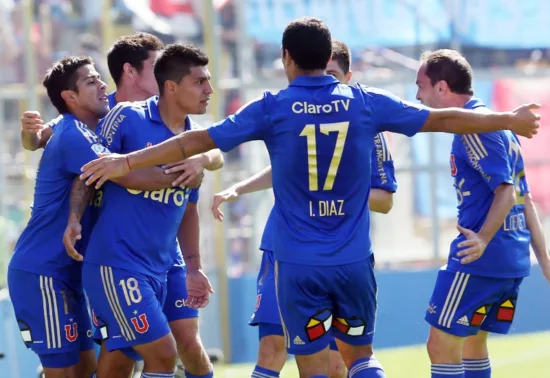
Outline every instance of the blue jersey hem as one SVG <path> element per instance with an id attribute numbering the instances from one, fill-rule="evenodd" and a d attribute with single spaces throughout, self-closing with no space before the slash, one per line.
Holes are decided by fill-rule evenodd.
<path id="1" fill-rule="evenodd" d="M 530 274 L 531 266 L 527 269 L 523 271 L 519 271 L 515 273 L 502 274 L 498 274 L 498 272 L 481 272 L 480 274 L 479 268 L 474 266 L 470 268 L 467 268 L 467 265 L 463 265 L 459 263 L 453 262 L 448 262 L 446 270 L 453 272 L 460 272 L 470 274 L 473 276 L 497 278 L 507 279 L 528 277 Z"/>

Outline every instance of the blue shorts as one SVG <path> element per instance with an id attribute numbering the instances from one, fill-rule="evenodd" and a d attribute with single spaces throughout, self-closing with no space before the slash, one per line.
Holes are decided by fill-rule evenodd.
<path id="1" fill-rule="evenodd" d="M 348 264 L 329 266 L 308 266 L 275 261 L 275 274 L 276 290 L 288 352 L 297 355 L 307 355 L 316 353 L 330 345 L 332 336 L 350 345 L 372 345 L 374 332 L 377 303 L 376 297 L 377 289 L 371 257 L 364 260 Z"/>
<path id="2" fill-rule="evenodd" d="M 168 271 L 167 280 L 167 292 L 166 299 L 164 304 L 163 311 L 169 323 L 170 322 L 182 319 L 196 318 L 200 315 L 198 309 L 191 308 L 185 305 L 185 300 L 187 299 L 188 295 L 186 284 L 186 266 L 175 265 Z"/>
<path id="3" fill-rule="evenodd" d="M 275 287 L 274 270 L 275 259 L 272 251 L 264 251 L 262 257 L 261 265 L 257 280 L 257 291 L 256 306 L 249 323 L 250 325 L 255 326 L 259 325 L 262 323 L 277 325 L 281 325 L 280 313 L 278 307 Z"/>
<path id="4" fill-rule="evenodd" d="M 43 366 L 47 368 L 62 368 L 71 366 L 79 362 L 79 352 L 93 349 L 94 345 L 91 336 L 91 327 L 86 298 L 80 284 L 71 283 L 51 277 L 36 274 L 15 269 L 8 269 L 8 285 L 10 296 L 22 338 L 25 344 L 39 356 Z"/>
<path id="5" fill-rule="evenodd" d="M 465 337 L 477 334 L 479 330 L 495 333 L 505 334 L 509 332 L 514 317 L 519 290 L 523 278 L 497 278 L 477 276 L 448 269 L 445 265 L 439 272 L 433 293 L 431 297 L 425 319 L 432 326 L 450 334 L 461 337 Z"/>
<path id="6" fill-rule="evenodd" d="M 93 321 L 108 351 L 119 350 L 123 351 L 134 346 L 151 342 L 159 339 L 171 332 L 166 317 L 162 311 L 166 294 L 166 282 L 162 282 L 155 278 L 123 269 L 89 263 L 84 263 L 82 275 L 84 288 L 88 296 L 93 313 Z"/>

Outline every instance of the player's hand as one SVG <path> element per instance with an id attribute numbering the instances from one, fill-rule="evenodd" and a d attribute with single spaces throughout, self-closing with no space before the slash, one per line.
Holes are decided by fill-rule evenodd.
<path id="1" fill-rule="evenodd" d="M 487 242 L 475 232 L 457 225 L 458 231 L 463 234 L 466 238 L 466 240 L 459 243 L 457 248 L 467 248 L 456 253 L 458 257 L 465 257 L 460 260 L 461 264 L 466 264 L 475 261 L 480 258 L 483 254 L 487 246 Z"/>
<path id="2" fill-rule="evenodd" d="M 92 161 L 83 166 L 81 169 L 83 173 L 79 176 L 81 180 L 86 180 L 86 185 L 90 186 L 95 182 L 95 188 L 99 189 L 107 180 L 123 176 L 130 172 L 130 168 L 126 159 L 126 155 L 114 154 L 99 154 L 100 158 Z"/>
<path id="3" fill-rule="evenodd" d="M 239 194 L 235 185 L 225 190 L 214 195 L 213 200 L 211 211 L 215 219 L 222 221 L 224 217 L 224 213 L 219 209 L 220 205 L 225 202 L 232 202 L 239 198 Z"/>
<path id="4" fill-rule="evenodd" d="M 28 133 L 36 133 L 42 130 L 48 126 L 45 126 L 40 114 L 38 111 L 25 111 L 21 119 L 21 123 L 22 131 Z"/>
<path id="5" fill-rule="evenodd" d="M 174 186 L 186 186 L 190 188 L 197 188 L 201 185 L 206 163 L 204 156 L 205 155 L 199 154 L 179 162 L 174 163 L 163 166 L 166 174 L 170 174 L 179 172 L 183 173 L 171 184 Z"/>
<path id="6" fill-rule="evenodd" d="M 188 307 L 195 308 L 201 308 L 205 307 L 209 302 L 209 295 L 215 293 L 208 278 L 200 268 L 199 270 L 187 271 L 186 282 L 188 293 L 187 299 L 185 303 Z"/>
<path id="7" fill-rule="evenodd" d="M 66 249 L 68 255 L 72 258 L 77 261 L 83 261 L 83 257 L 74 247 L 77 240 L 80 240 L 82 236 L 81 237 L 82 228 L 79 222 L 74 221 L 68 223 L 63 236 L 63 243 Z"/>
<path id="8" fill-rule="evenodd" d="M 510 130 L 517 134 L 528 138 L 532 138 L 537 133 L 540 126 L 539 122 L 542 117 L 538 114 L 533 113 L 533 110 L 540 108 L 540 104 L 532 103 L 522 105 L 513 111 L 514 115 Z"/>

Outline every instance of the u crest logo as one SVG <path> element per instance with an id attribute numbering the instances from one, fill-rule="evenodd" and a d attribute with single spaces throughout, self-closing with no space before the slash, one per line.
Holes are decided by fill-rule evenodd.
<path id="1" fill-rule="evenodd" d="M 140 314 L 139 316 L 139 320 L 138 322 L 138 318 L 134 317 L 131 318 L 131 321 L 135 329 L 138 333 L 143 334 L 147 332 L 149 328 L 149 326 L 146 314 Z"/>
<path id="2" fill-rule="evenodd" d="M 72 325 L 65 325 L 65 329 L 66 339 L 70 342 L 75 342 L 78 337 L 77 327 L 77 323 L 73 323 Z"/>

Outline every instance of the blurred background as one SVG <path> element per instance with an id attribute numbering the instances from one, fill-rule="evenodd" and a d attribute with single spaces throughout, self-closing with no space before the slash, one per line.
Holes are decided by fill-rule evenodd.
<path id="1" fill-rule="evenodd" d="M 0 0 L 0 290 L 5 284 L 5 272 L 16 241 L 29 216 L 36 168 L 41 153 L 23 151 L 20 141 L 20 116 L 27 109 L 40 110 L 45 121 L 57 116 L 40 83 L 51 62 L 68 55 L 91 55 L 104 79 L 109 77 L 104 54 L 115 38 L 138 30 L 154 33 L 166 43 L 185 42 L 201 45 L 211 58 L 210 68 L 216 92 L 207 115 L 193 118 L 205 126 L 237 110 L 243 104 L 267 90 L 279 90 L 287 85 L 280 59 L 281 34 L 288 21 L 304 15 L 321 17 L 330 27 L 334 38 L 345 42 L 352 49 L 354 80 L 367 85 L 385 88 L 406 99 L 415 101 L 417 59 L 423 51 L 449 47 L 463 52 L 475 71 L 475 95 L 495 110 L 511 110 L 522 103 L 536 101 L 546 105 L 540 110 L 546 119 L 550 118 L 550 1 L 541 0 L 131 0 Z M 452 135 L 418 135 L 411 139 L 389 133 L 399 186 L 390 215 L 373 215 L 372 231 L 380 286 L 380 302 L 377 344 L 382 348 L 424 343 L 427 329 L 422 320 L 437 269 L 446 258 L 450 241 L 456 236 L 456 199 L 448 164 Z M 260 261 L 259 242 L 273 199 L 272 192 L 257 193 L 222 207 L 226 215 L 224 224 L 215 223 L 209 211 L 212 194 L 261 170 L 270 163 L 263 143 L 248 143 L 225 155 L 226 165 L 220 173 L 207 175 L 201 191 L 201 240 L 204 265 L 217 290 L 212 302 L 202 313 L 202 334 L 205 345 L 228 362 L 250 362 L 256 359 L 257 331 L 246 324 L 256 301 L 255 283 Z M 550 229 L 550 129 L 545 126 L 534 140 L 522 140 L 528 180 L 549 238 Z M 0 352 L 7 356 L 0 360 L 0 371 L 9 371 L 8 377 L 28 377 L 27 369 L 37 367 L 36 359 L 20 342 L 6 290 L 0 292 Z M 537 267 L 527 281 L 513 333 L 541 332 L 550 328 L 550 292 Z"/>

